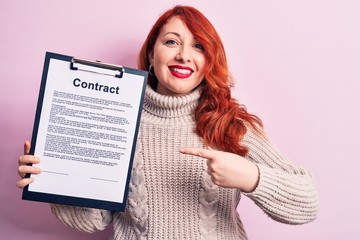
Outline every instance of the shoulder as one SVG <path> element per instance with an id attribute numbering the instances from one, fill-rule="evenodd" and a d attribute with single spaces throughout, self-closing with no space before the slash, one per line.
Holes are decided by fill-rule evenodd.
<path id="1" fill-rule="evenodd" d="M 265 132 L 263 128 L 259 127 L 260 128 L 255 128 L 249 124 L 245 124 L 247 128 L 247 131 L 240 143 L 247 147 L 248 151 L 246 158 L 253 160 L 256 162 L 261 162 L 267 165 L 269 161 L 278 161 L 280 162 L 287 161 L 287 158 L 273 142 L 269 138 Z"/>
<path id="2" fill-rule="evenodd" d="M 251 143 L 251 142 L 253 143 L 256 141 L 268 141 L 268 138 L 264 131 L 263 127 L 258 125 L 254 125 L 254 126 L 247 122 L 244 122 L 245 128 L 246 128 L 246 132 L 241 140 L 242 144 Z"/>

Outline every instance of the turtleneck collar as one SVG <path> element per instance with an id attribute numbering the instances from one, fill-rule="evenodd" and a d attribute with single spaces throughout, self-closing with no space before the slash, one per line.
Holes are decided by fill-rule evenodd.
<path id="1" fill-rule="evenodd" d="M 197 105 L 198 105 L 198 101 L 200 97 L 200 88 L 195 89 L 194 91 L 186 95 L 182 96 L 170 96 L 162 95 L 156 92 L 148 85 L 146 87 L 146 91 L 144 100 L 143 109 L 147 112 L 153 115 L 163 118 L 172 118 L 183 117 L 188 116 L 193 114 Z"/>

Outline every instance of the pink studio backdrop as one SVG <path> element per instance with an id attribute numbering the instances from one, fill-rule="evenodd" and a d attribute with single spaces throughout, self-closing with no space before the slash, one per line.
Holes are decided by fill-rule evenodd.
<path id="1" fill-rule="evenodd" d="M 231 72 L 237 83 L 233 93 L 250 111 L 259 115 L 264 121 L 268 135 L 294 162 L 307 168 L 315 175 L 321 200 L 321 210 L 318 219 L 308 225 L 296 226 L 283 225 L 270 220 L 245 196 L 239 208 L 250 239 L 359 239 L 360 233 L 358 226 L 360 215 L 358 204 L 360 200 L 358 174 L 360 156 L 359 152 L 360 90 L 360 1 L 311 0 L 295 1 L 280 0 L 272 1 L 231 1 L 220 6 L 220 1 L 196 1 L 193 5 L 203 12 L 213 23 L 222 37 L 228 56 Z M 47 1 L 43 0 L 23 1 L 1 0 L 0 5 L 0 82 L 1 136 L 0 152 L 2 165 L 0 169 L 0 229 L 1 239 L 55 240 L 106 239 L 112 229 L 92 235 L 81 233 L 64 226 L 51 215 L 48 204 L 21 200 L 21 191 L 14 186 L 17 179 L 17 160 L 22 151 L 22 144 L 25 139 L 30 140 L 45 52 L 49 51 L 132 67 L 136 67 L 136 55 L 148 31 L 161 12 L 176 4 L 192 4 L 192 1 L 122 1 L 118 0 L 104 1 Z"/>

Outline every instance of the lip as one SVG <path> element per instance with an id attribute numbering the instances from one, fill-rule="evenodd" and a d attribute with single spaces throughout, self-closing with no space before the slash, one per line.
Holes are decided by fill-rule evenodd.
<path id="1" fill-rule="evenodd" d="M 172 75 L 178 78 L 187 78 L 191 76 L 194 71 L 194 70 L 189 67 L 185 66 L 177 65 L 171 65 L 170 67 L 169 65 L 169 70 Z"/>

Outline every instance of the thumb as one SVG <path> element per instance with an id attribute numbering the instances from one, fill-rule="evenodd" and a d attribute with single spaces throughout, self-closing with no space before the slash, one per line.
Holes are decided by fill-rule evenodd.
<path id="1" fill-rule="evenodd" d="M 30 153 L 30 148 L 31 146 L 30 141 L 26 140 L 24 143 L 24 155 L 29 155 Z"/>

